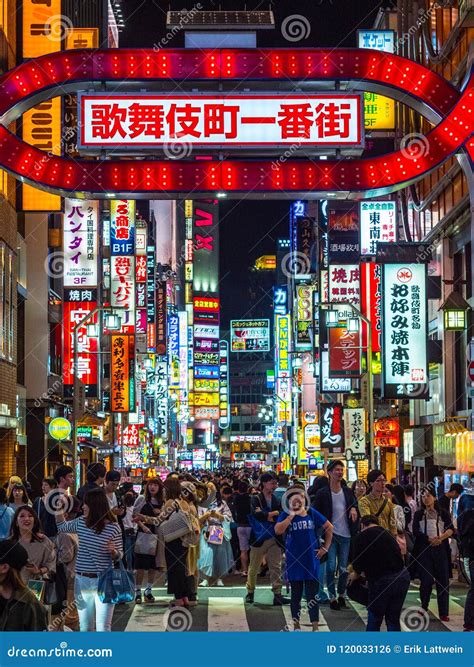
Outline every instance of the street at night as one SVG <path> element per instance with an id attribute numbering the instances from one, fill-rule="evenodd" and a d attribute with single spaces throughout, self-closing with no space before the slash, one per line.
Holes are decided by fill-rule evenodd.
<path id="1" fill-rule="evenodd" d="M 236 667 L 264 655 L 255 633 L 265 633 L 275 667 L 319 658 L 334 667 L 344 660 L 418 660 L 417 655 L 453 653 L 457 667 L 471 666 L 474 621 L 474 338 L 472 265 L 474 256 L 474 0 L 280 0 L 271 2 L 123 0 L 0 0 L 0 667 L 19 659 L 98 658 L 120 667 L 154 655 L 164 664 L 183 665 L 194 656 Z"/>

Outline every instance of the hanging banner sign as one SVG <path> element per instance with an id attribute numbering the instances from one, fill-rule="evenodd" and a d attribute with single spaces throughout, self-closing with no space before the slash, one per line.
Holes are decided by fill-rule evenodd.
<path id="1" fill-rule="evenodd" d="M 135 200 L 112 200 L 110 212 L 110 247 L 112 255 L 134 255 L 135 251 Z"/>
<path id="2" fill-rule="evenodd" d="M 156 352 L 156 326 L 155 322 L 156 318 L 155 283 L 155 250 L 154 246 L 147 246 L 147 253 L 146 257 L 147 261 L 147 278 L 146 282 L 147 298 L 147 350 L 150 354 Z"/>
<path id="3" fill-rule="evenodd" d="M 155 423 L 157 430 L 157 435 L 166 438 L 168 437 L 168 402 L 169 398 L 168 387 L 168 378 L 167 365 L 166 361 L 157 361 L 155 368 L 155 390 L 154 394 L 155 400 Z"/>
<path id="4" fill-rule="evenodd" d="M 344 452 L 344 447 L 343 406 L 337 403 L 334 404 L 321 402 L 319 405 L 320 415 L 321 443 L 321 449 L 327 449 L 332 454 L 339 454 Z"/>
<path id="5" fill-rule="evenodd" d="M 396 201 L 370 201 L 360 203 L 360 253 L 363 255 L 376 255 L 377 247 L 377 242 L 396 242 L 397 219 L 396 218 Z"/>
<path id="6" fill-rule="evenodd" d="M 132 256 L 113 256 L 111 259 L 111 306 L 117 308 L 121 308 L 130 312 L 134 312 L 135 304 L 135 258 Z"/>
<path id="7" fill-rule="evenodd" d="M 193 146 L 223 145 L 227 148 L 239 148 L 251 145 L 276 147 L 280 144 L 292 144 L 296 139 L 301 145 L 350 146 L 363 146 L 362 97 L 357 94 L 264 95 L 259 93 L 251 95 L 169 95 L 138 94 L 130 95 L 83 94 L 78 95 L 82 148 L 98 148 L 114 146 L 134 148 L 138 146 L 153 148 L 171 142 L 181 141 Z"/>
<path id="8" fill-rule="evenodd" d="M 427 337 L 426 264 L 412 263 L 410 264 L 383 264 L 383 384 L 384 398 L 426 398 L 428 394 Z"/>
<path id="9" fill-rule="evenodd" d="M 180 366 L 179 356 L 180 340 L 180 335 L 179 318 L 178 313 L 168 313 L 168 347 L 170 367 L 169 371 L 170 375 L 170 380 L 169 384 L 170 388 L 177 389 L 180 385 L 180 374 L 179 370 Z"/>
<path id="10" fill-rule="evenodd" d="M 194 325 L 194 338 L 215 339 L 219 340 L 219 327 L 211 325 L 207 326 L 203 325 Z"/>
<path id="11" fill-rule="evenodd" d="M 273 301 L 274 309 L 274 315 L 286 315 L 288 312 L 288 288 L 285 286 L 278 287 L 274 287 L 274 297 Z"/>
<path id="12" fill-rule="evenodd" d="M 98 201 L 75 200 L 66 198 L 63 219 L 64 282 L 64 287 L 97 287 L 98 281 Z"/>
<path id="13" fill-rule="evenodd" d="M 366 458 L 366 445 L 365 412 L 364 408 L 344 408 L 344 425 L 345 451 L 346 459 L 349 460 L 353 459 L 358 460 Z"/>

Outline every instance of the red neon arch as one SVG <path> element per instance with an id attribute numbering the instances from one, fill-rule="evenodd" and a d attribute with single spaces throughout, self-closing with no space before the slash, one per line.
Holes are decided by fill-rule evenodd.
<path id="1" fill-rule="evenodd" d="M 361 193 L 372 196 L 397 189 L 417 179 L 440 164 L 464 145 L 474 131 L 473 75 L 462 95 L 442 78 L 419 65 L 398 56 L 365 50 L 334 50 L 308 49 L 295 52 L 291 50 L 220 50 L 216 51 L 164 50 L 155 53 L 149 50 L 119 50 L 62 52 L 26 62 L 0 78 L 0 112 L 5 123 L 18 116 L 46 91 L 60 93 L 83 87 L 85 82 L 101 83 L 105 82 L 207 79 L 214 80 L 277 80 L 301 86 L 306 81 L 320 79 L 350 80 L 353 87 L 362 89 L 374 85 L 413 95 L 436 114 L 446 116 L 427 136 L 428 153 L 417 157 L 413 151 L 398 152 L 372 159 L 315 162 L 308 160 L 292 160 L 279 164 L 272 160 L 180 161 L 158 160 L 130 161 L 106 161 L 72 160 L 47 155 L 25 143 L 0 126 L 0 166 L 38 186 L 65 195 L 85 193 L 98 198 L 113 193 L 131 197 L 148 196 L 153 193 L 174 196 L 191 192 L 206 193 L 222 190 L 229 192 L 312 192 L 339 191 Z"/>

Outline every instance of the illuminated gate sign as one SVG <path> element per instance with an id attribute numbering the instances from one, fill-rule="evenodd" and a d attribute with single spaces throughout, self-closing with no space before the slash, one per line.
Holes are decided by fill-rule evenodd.
<path id="1" fill-rule="evenodd" d="M 180 141 L 195 146 L 223 144 L 227 147 L 291 144 L 296 140 L 305 145 L 342 145 L 359 146 L 363 144 L 361 95 L 343 95 L 330 93 L 325 95 L 219 95 L 180 96 L 176 95 L 119 95 L 79 94 L 79 106 L 81 134 L 80 144 L 82 148 L 127 147 L 149 147 L 156 150 L 157 145 Z"/>
<path id="2" fill-rule="evenodd" d="M 408 397 L 425 398 L 427 394 L 428 373 L 427 368 L 427 337 L 426 264 L 383 264 L 383 364 L 384 396 L 388 398 L 397 398 Z"/>

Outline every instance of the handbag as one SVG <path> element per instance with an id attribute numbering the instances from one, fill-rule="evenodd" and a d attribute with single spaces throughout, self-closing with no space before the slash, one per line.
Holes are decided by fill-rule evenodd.
<path id="1" fill-rule="evenodd" d="M 369 595 L 368 584 L 365 578 L 362 577 L 355 580 L 347 586 L 346 592 L 348 596 L 351 600 L 360 604 L 366 607 L 368 606 L 369 599 Z"/>
<path id="2" fill-rule="evenodd" d="M 134 598 L 135 592 L 135 577 L 133 572 L 125 569 L 122 561 L 119 561 L 119 568 L 111 567 L 99 575 L 97 592 L 100 600 L 104 603 L 115 604 L 127 602 L 131 602 Z M 149 536 L 148 534 L 142 533 L 144 535 Z"/>
<path id="3" fill-rule="evenodd" d="M 201 529 L 198 518 L 190 514 L 190 518 L 193 530 L 185 535 L 182 539 L 183 546 L 188 547 L 197 546 L 199 543 Z"/>
<path id="4" fill-rule="evenodd" d="M 157 550 L 158 542 L 158 536 L 153 533 L 138 532 L 134 550 L 135 554 L 142 555 L 155 556 Z"/>
<path id="5" fill-rule="evenodd" d="M 43 580 L 45 584 L 44 588 L 43 599 L 44 604 L 49 605 L 54 605 L 58 603 L 58 597 L 56 587 L 55 575 L 52 573 L 50 573 L 49 578 Z"/>
<path id="6" fill-rule="evenodd" d="M 224 538 L 224 531 L 222 527 L 217 525 L 211 525 L 208 530 L 207 537 L 207 541 L 209 544 L 222 545 Z"/>
<path id="7" fill-rule="evenodd" d="M 194 529 L 190 515 L 178 506 L 176 510 L 171 513 L 160 525 L 160 530 L 166 544 L 167 543 L 179 538 L 183 538 L 190 533 L 194 533 Z"/>

